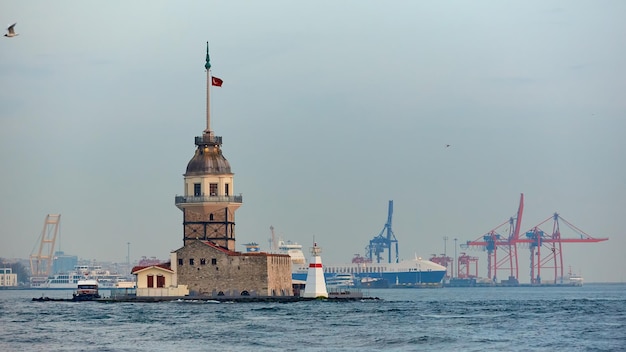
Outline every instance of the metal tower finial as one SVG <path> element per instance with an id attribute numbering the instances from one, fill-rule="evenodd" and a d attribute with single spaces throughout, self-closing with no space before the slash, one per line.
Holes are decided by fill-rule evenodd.
<path id="1" fill-rule="evenodd" d="M 211 80 L 212 82 L 210 69 L 211 67 L 209 53 L 209 45 L 207 40 L 207 45 L 206 60 L 205 67 L 207 76 L 206 91 L 206 129 L 204 130 L 204 134 L 211 135 L 210 120 L 210 94 Z"/>
<path id="2" fill-rule="evenodd" d="M 205 69 L 208 70 L 211 68 L 209 52 L 209 44 L 207 40 L 207 47 L 206 58 Z"/>

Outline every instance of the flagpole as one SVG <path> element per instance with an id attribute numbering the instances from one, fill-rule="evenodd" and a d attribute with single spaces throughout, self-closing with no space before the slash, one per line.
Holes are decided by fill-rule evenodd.
<path id="1" fill-rule="evenodd" d="M 205 134 L 209 134 L 211 133 L 210 124 L 210 96 L 211 78 L 211 74 L 210 70 L 207 70 L 207 77 L 206 98 L 206 128 L 204 132 Z"/>
<path id="2" fill-rule="evenodd" d="M 207 46 L 206 59 L 205 68 L 207 73 L 206 98 L 206 123 L 207 121 L 206 128 L 204 134 L 211 136 L 210 121 L 210 97 L 211 79 L 210 62 L 208 41 Z"/>

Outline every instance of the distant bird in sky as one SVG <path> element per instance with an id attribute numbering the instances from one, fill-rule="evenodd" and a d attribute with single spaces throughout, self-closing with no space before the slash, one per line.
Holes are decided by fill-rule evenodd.
<path id="1" fill-rule="evenodd" d="M 14 23 L 7 28 L 8 32 L 8 33 L 3 35 L 6 37 L 14 37 L 20 34 L 15 33 L 14 26 L 15 28 L 16 23 Z"/>
<path id="2" fill-rule="evenodd" d="M 446 148 L 450 147 L 450 144 L 446 144 L 445 146 Z"/>

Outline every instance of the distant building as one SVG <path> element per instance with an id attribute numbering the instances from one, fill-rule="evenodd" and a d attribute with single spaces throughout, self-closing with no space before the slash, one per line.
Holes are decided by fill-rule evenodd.
<path id="1" fill-rule="evenodd" d="M 137 264 L 139 266 L 147 266 L 160 264 L 166 262 L 166 260 L 161 260 L 155 257 L 147 258 L 146 256 L 142 256 L 142 257 Z"/>
<path id="2" fill-rule="evenodd" d="M 17 275 L 17 274 L 12 273 L 12 269 L 10 268 L 0 268 L 0 287 L 13 287 L 18 286 Z"/>
<path id="3" fill-rule="evenodd" d="M 68 273 L 74 270 L 75 266 L 77 266 L 78 262 L 78 257 L 73 255 L 67 255 L 62 251 L 57 251 L 54 255 L 54 259 L 52 267 L 52 274 Z"/>

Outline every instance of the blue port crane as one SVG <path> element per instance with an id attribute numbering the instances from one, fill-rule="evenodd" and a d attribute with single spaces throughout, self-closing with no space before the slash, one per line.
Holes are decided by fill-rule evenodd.
<path id="1" fill-rule="evenodd" d="M 393 200 L 390 199 L 388 209 L 388 217 L 387 221 L 379 235 L 370 240 L 366 249 L 368 252 L 368 257 L 371 262 L 374 262 L 374 257 L 376 258 L 376 262 L 380 263 L 383 258 L 381 256 L 387 249 L 388 257 L 388 263 L 392 263 L 392 250 L 395 243 L 395 262 L 399 263 L 398 242 L 393 232 L 392 227 L 393 204 Z"/>

